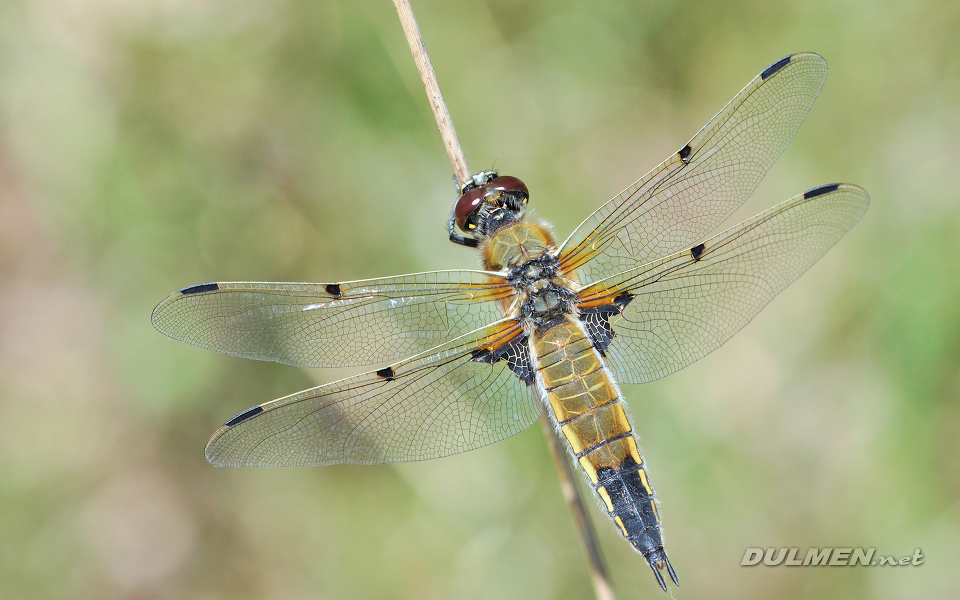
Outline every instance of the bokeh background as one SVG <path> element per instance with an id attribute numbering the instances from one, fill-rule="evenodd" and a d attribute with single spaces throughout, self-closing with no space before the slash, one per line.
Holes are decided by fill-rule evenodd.
<path id="1" fill-rule="evenodd" d="M 0 598 L 283 598 L 590 598 L 591 590 L 580 545 L 539 426 L 498 445 L 448 459 L 392 466 L 264 470 L 218 470 L 205 463 L 202 448 L 215 427 L 244 408 L 340 375 L 224 357 L 166 339 L 150 327 L 150 311 L 169 291 L 211 280 L 333 281 L 477 265 L 475 256 L 446 242 L 445 222 L 454 199 L 450 170 L 391 3 L 302 0 L 4 0 L 0 5 Z M 659 496 L 669 553 L 682 581 L 675 598 L 960 598 L 960 201 L 957 190 L 960 155 L 960 4 L 954 0 L 754 2 L 664 1 L 603 3 L 421 0 L 414 4 L 472 169 L 498 167 L 527 181 L 535 208 L 563 237 L 587 214 L 679 148 L 754 75 L 784 54 L 819 51 L 832 65 L 826 88 L 798 136 L 733 223 L 815 185 L 846 180 L 867 187 L 874 203 L 864 219 L 834 250 L 722 349 L 682 372 L 646 386 L 624 386 Z M 922 567 L 775 568 L 738 566 L 747 546 L 864 546 L 886 555 L 925 554 Z M 619 597 L 662 598 L 645 564 L 593 510 Z"/>

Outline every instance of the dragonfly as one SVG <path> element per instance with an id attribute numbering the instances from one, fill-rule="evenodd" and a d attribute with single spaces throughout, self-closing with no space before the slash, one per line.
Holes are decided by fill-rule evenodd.
<path id="1" fill-rule="evenodd" d="M 796 133 L 826 81 L 827 63 L 815 53 L 798 53 L 778 60 L 753 79 L 680 150 L 594 212 L 559 244 L 546 224 L 525 216 L 530 191 L 520 179 L 488 170 L 457 186 L 459 195 L 449 220 L 449 240 L 479 251 L 482 270 L 447 270 L 335 283 L 215 282 L 186 287 L 162 300 L 151 315 L 155 328 L 171 338 L 233 356 L 314 368 L 386 366 L 254 406 L 225 422 L 204 448 L 207 460 L 216 466 L 302 466 L 344 463 L 373 464 L 432 459 L 480 448 L 524 431 L 545 411 L 617 530 L 645 558 L 662 590 L 667 590 L 664 574 L 677 586 L 678 579 L 664 548 L 659 507 L 618 382 L 635 385 L 662 378 L 697 361 L 728 340 L 778 294 L 829 250 L 865 213 L 870 199 L 864 188 L 842 182 L 813 188 L 733 227 L 709 237 L 751 194 Z"/>

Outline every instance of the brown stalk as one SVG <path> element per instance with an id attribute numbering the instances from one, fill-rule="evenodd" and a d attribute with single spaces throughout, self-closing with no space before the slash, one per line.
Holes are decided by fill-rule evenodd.
<path id="1" fill-rule="evenodd" d="M 428 55 L 409 0 L 394 0 L 394 4 L 438 126 L 440 134 L 458 182 L 470 181 L 471 176 L 450 115 L 445 103 L 431 62 Z M 562 492 L 569 506 L 584 544 L 596 597 L 600 600 L 615 600 L 594 527 L 589 517 L 569 461 L 548 415 L 544 413 L 540 420 L 559 474 Z"/>
<path id="2" fill-rule="evenodd" d="M 409 0 L 394 0 L 397 12 L 437 124 L 442 139 L 458 182 L 468 182 L 471 176 L 450 115 L 443 98 L 435 72 L 427 52 Z"/>

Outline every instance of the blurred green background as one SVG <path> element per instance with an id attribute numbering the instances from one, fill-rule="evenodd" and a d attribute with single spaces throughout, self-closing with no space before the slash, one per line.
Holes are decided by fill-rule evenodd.
<path id="1" fill-rule="evenodd" d="M 333 281 L 477 265 L 474 255 L 446 242 L 446 219 L 455 197 L 449 167 L 391 3 L 304 0 L 4 0 L 0 5 L 0 598 L 52 598 L 588 598 L 592 594 L 579 543 L 539 426 L 498 445 L 447 459 L 394 466 L 264 470 L 217 470 L 204 461 L 202 447 L 215 428 L 242 409 L 340 375 L 228 358 L 168 340 L 149 326 L 150 311 L 166 294 L 189 284 L 217 280 Z M 527 181 L 535 210 L 563 237 L 587 214 L 679 148 L 752 77 L 781 56 L 806 49 L 824 54 L 832 67 L 825 90 L 795 141 L 733 223 L 815 185 L 846 180 L 867 187 L 874 201 L 866 217 L 835 249 L 720 351 L 666 380 L 625 389 L 659 496 L 668 550 L 681 579 L 676 598 L 960 598 L 960 205 L 956 192 L 960 159 L 960 4 L 953 0 L 906 2 L 874 1 L 597 3 L 422 0 L 414 5 L 472 169 L 496 167 Z M 747 546 L 865 546 L 887 555 L 925 554 L 922 567 L 775 568 L 738 566 Z M 643 560 L 623 542 L 590 502 L 620 598 L 663 598 Z"/>

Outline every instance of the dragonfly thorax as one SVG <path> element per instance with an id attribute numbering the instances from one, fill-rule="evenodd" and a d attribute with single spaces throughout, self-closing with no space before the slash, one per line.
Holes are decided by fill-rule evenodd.
<path id="1" fill-rule="evenodd" d="M 509 281 L 517 291 L 519 317 L 523 320 L 532 320 L 534 325 L 539 329 L 554 321 L 563 315 L 573 313 L 576 309 L 576 291 L 572 289 L 570 281 L 561 276 L 557 259 L 551 252 L 545 252 L 535 258 L 517 264 L 510 269 Z"/>

